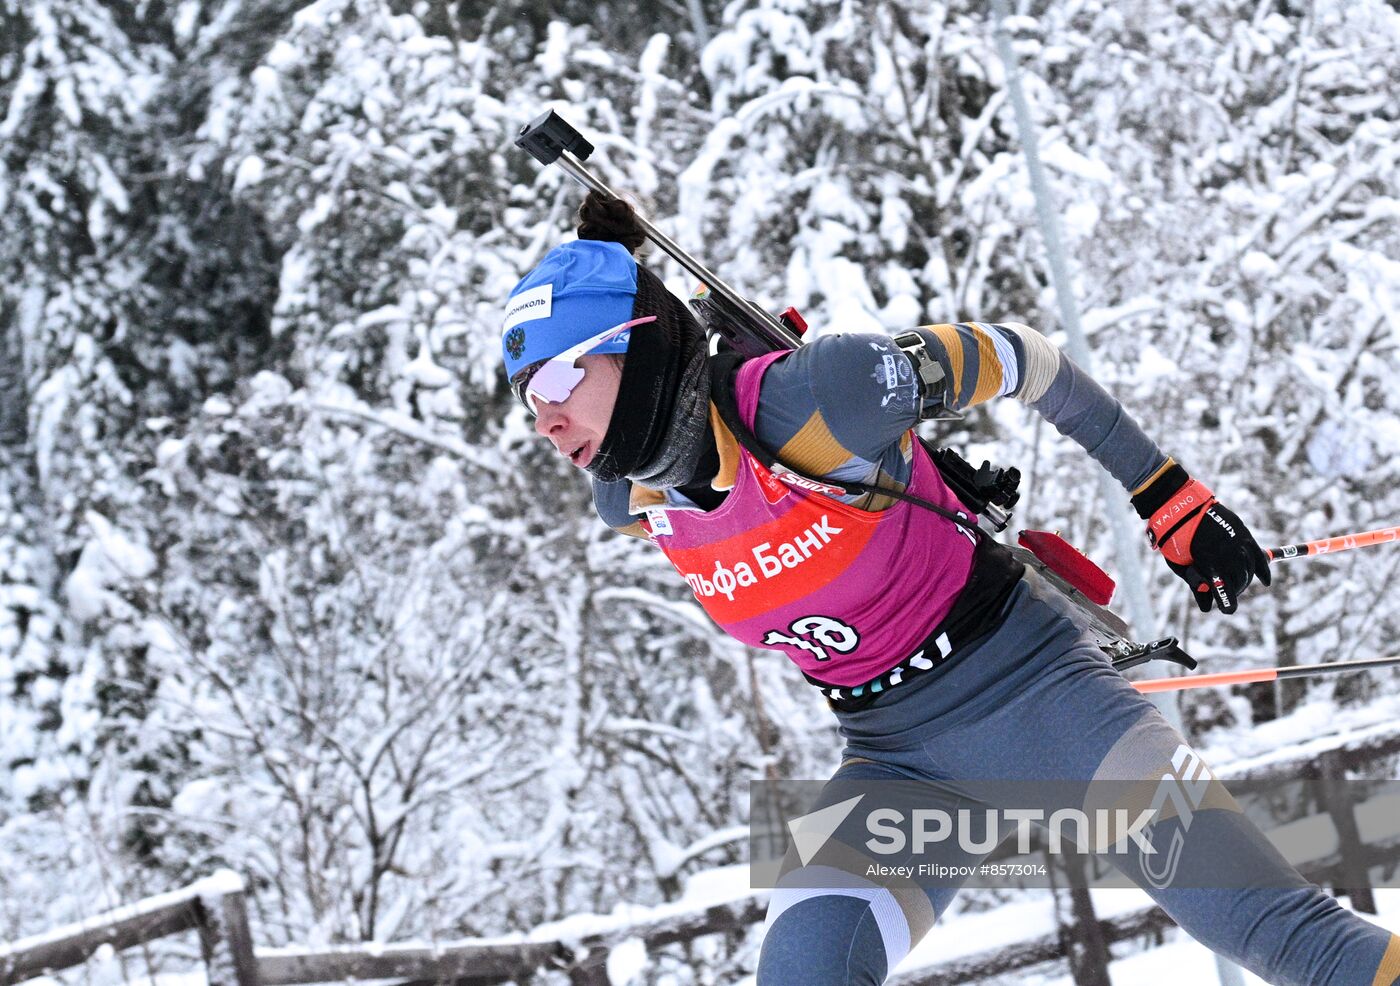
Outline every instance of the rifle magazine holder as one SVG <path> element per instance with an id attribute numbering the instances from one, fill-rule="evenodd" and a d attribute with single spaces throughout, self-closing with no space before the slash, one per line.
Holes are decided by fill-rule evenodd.
<path id="1" fill-rule="evenodd" d="M 1116 588 L 1114 580 L 1085 555 L 1056 533 L 1047 531 L 1023 530 L 1018 533 L 1018 543 L 1033 554 L 1050 569 L 1083 594 L 1087 599 L 1100 606 L 1108 606 Z"/>

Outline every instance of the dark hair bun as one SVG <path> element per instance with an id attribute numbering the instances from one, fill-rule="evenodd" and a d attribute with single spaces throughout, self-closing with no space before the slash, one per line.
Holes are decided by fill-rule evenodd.
<path id="1" fill-rule="evenodd" d="M 647 238 L 632 204 L 623 200 L 607 198 L 595 191 L 590 191 L 579 209 L 577 235 L 581 239 L 617 242 L 622 244 L 634 255 Z"/>

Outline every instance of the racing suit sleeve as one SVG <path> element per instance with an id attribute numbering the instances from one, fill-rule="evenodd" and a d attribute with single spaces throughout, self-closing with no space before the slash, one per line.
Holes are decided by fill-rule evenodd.
<path id="1" fill-rule="evenodd" d="M 916 330 L 924 339 L 930 354 L 943 368 L 946 383 L 945 402 L 950 408 L 961 410 L 998 396 L 1012 396 L 1037 411 L 1062 434 L 1079 444 L 1133 495 L 1146 487 L 1172 463 L 1116 399 L 1040 333 L 1020 323 L 993 324 L 973 322 L 924 326 Z"/>

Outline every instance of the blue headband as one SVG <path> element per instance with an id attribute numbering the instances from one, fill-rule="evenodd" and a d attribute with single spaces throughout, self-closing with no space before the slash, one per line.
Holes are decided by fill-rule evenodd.
<path id="1" fill-rule="evenodd" d="M 555 247 L 509 293 L 502 329 L 502 345 L 507 377 L 512 378 L 528 365 L 553 358 L 577 343 L 631 318 L 637 287 L 637 264 L 623 244 L 608 241 L 578 240 Z M 620 339 L 601 343 L 593 353 L 625 353 L 629 332 Z"/>

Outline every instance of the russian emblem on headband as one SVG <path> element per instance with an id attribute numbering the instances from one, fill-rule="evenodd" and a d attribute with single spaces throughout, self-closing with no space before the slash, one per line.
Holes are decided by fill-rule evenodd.
<path id="1" fill-rule="evenodd" d="M 511 359 L 519 359 L 524 352 L 525 344 L 525 330 L 523 326 L 514 326 L 507 334 L 505 338 L 505 345 Z"/>

